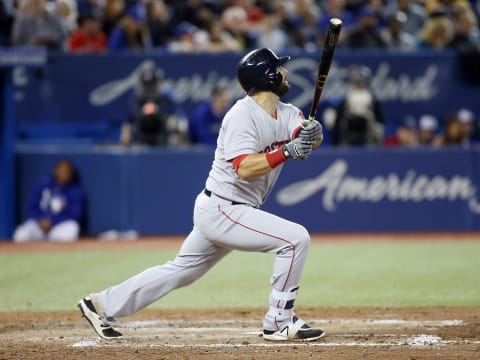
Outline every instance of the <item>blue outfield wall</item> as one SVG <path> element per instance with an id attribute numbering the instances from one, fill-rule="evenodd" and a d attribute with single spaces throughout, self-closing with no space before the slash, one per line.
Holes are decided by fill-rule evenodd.
<path id="1" fill-rule="evenodd" d="M 337 149 L 324 147 L 314 152 L 308 161 L 291 161 L 286 163 L 281 178 L 263 208 L 293 221 L 303 224 L 312 232 L 391 232 L 428 231 L 480 231 L 480 195 L 477 190 L 480 179 L 479 165 L 480 148 L 435 150 L 429 149 Z M 19 218 L 25 218 L 28 198 L 38 180 L 50 171 L 58 158 L 70 158 L 79 169 L 82 183 L 88 195 L 88 217 L 86 234 L 93 235 L 111 229 L 125 230 L 134 229 L 142 235 L 185 234 L 191 229 L 193 204 L 196 194 L 202 190 L 213 158 L 213 149 L 182 150 L 105 148 L 86 146 L 46 147 L 22 146 L 17 148 L 17 161 Z"/>

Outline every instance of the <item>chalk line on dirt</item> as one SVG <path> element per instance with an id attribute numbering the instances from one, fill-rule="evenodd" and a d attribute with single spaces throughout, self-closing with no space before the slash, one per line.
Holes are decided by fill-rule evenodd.
<path id="1" fill-rule="evenodd" d="M 456 326 L 465 325 L 464 321 L 455 319 L 449 320 L 413 320 L 391 319 L 355 319 L 315 319 L 309 320 L 309 323 L 314 324 L 352 324 L 361 325 L 365 324 L 372 325 L 383 325 L 390 326 L 399 325 L 411 327 L 431 327 Z M 122 328 L 158 328 L 173 327 L 177 328 L 184 327 L 182 324 L 191 328 L 192 323 L 200 325 L 208 325 L 212 323 L 222 325 L 235 324 L 241 321 L 242 323 L 250 326 L 259 324 L 260 322 L 256 320 L 242 319 L 243 320 L 233 319 L 195 320 L 153 320 L 131 321 L 120 324 Z"/>
<path id="2" fill-rule="evenodd" d="M 318 342 L 278 342 L 272 343 L 268 342 L 262 343 L 249 343 L 245 342 L 237 343 L 211 343 L 187 344 L 183 343 L 179 344 L 153 344 L 123 343 L 109 343 L 99 340 L 85 340 L 72 344 L 71 347 L 83 348 L 90 347 L 110 347 L 115 348 L 120 347 L 143 348 L 243 348 L 252 347 L 267 348 L 308 346 L 311 347 L 398 347 L 402 346 L 415 347 L 425 347 L 450 345 L 473 344 L 480 344 L 480 341 L 470 341 L 466 340 L 462 341 L 444 340 L 436 336 L 426 335 L 414 335 L 407 341 L 403 340 L 383 342 L 362 342 L 358 341 L 340 342 L 316 341 Z"/>

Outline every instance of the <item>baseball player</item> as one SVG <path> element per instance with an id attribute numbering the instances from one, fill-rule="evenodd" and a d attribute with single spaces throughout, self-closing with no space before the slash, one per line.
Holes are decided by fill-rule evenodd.
<path id="1" fill-rule="evenodd" d="M 306 159 L 323 138 L 321 125 L 316 121 L 306 121 L 301 111 L 293 105 L 280 102 L 280 97 L 289 91 L 290 86 L 287 80 L 287 71 L 283 66 L 291 57 L 279 57 L 269 49 L 263 48 L 252 51 L 243 57 L 237 67 L 237 77 L 247 95 L 236 102 L 224 117 L 218 139 L 213 163 L 204 188 L 196 198 L 194 209 L 194 225 L 175 259 L 159 266 L 152 267 L 115 286 L 88 296 L 79 301 L 78 307 L 100 337 L 110 339 L 123 336 L 111 326 L 116 318 L 130 315 L 146 307 L 175 289 L 191 284 L 233 250 L 252 251 L 276 254 L 271 281 L 272 289 L 269 298 L 269 308 L 263 321 L 263 339 L 277 341 L 293 340 L 310 341 L 324 337 L 324 330 L 312 328 L 294 313 L 294 303 L 297 296 L 301 276 L 307 256 L 310 240 L 309 234 L 303 226 L 261 210 L 260 207 L 271 191 L 281 171 L 283 164 L 289 160 Z"/>

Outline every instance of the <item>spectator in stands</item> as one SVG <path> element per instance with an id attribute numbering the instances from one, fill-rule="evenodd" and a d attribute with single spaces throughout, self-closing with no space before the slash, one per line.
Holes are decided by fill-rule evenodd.
<path id="1" fill-rule="evenodd" d="M 438 120 L 434 116 L 427 114 L 420 116 L 419 123 L 419 127 L 418 136 L 419 144 L 423 146 L 427 146 L 432 145 L 433 140 L 435 136 L 438 126 Z"/>
<path id="2" fill-rule="evenodd" d="M 339 45 L 345 45 L 351 30 L 355 25 L 357 20 L 356 17 L 350 10 L 346 9 L 346 0 L 327 0 L 320 3 L 321 9 L 318 21 L 318 26 L 322 34 L 326 35 L 328 28 L 330 19 L 333 17 L 337 17 L 341 19 L 343 23 L 341 32 L 339 40 Z M 319 47 L 323 47 L 324 42 L 322 37 L 319 41 Z"/>
<path id="3" fill-rule="evenodd" d="M 173 20 L 168 8 L 163 0 L 152 0 L 146 3 L 147 17 L 147 22 L 149 30 L 151 37 L 153 47 L 162 47 L 166 46 L 173 36 Z"/>
<path id="4" fill-rule="evenodd" d="M 106 34 L 107 38 L 108 38 L 121 19 L 125 16 L 125 0 L 106 0 L 101 19 L 102 27 L 102 31 Z M 91 13 L 90 11 L 86 13 Z"/>
<path id="5" fill-rule="evenodd" d="M 165 88 L 162 87 L 163 76 L 163 72 L 155 67 L 152 63 L 143 68 L 139 75 L 138 84 L 132 99 L 130 121 L 122 125 L 121 138 L 121 143 L 127 145 L 134 143 L 155 146 L 180 145 L 188 143 L 188 120 L 184 117 L 183 113 Z"/>
<path id="6" fill-rule="evenodd" d="M 283 27 L 286 33 L 289 37 L 289 42 L 290 46 L 316 50 L 316 43 L 318 35 L 317 20 L 321 10 L 313 0 L 297 0 L 292 2 L 282 3 L 282 11 L 284 12 L 283 21 Z"/>
<path id="7" fill-rule="evenodd" d="M 0 46 L 6 46 L 10 45 L 11 33 L 12 28 L 13 24 L 14 14 L 13 3 L 11 8 L 9 8 L 6 1 L 0 1 Z"/>
<path id="8" fill-rule="evenodd" d="M 184 1 L 181 1 L 176 4 L 175 11 L 176 23 L 188 23 L 198 28 L 203 28 L 215 18 L 220 15 L 221 11 L 220 7 L 216 1 L 196 0 L 188 0 Z"/>
<path id="9" fill-rule="evenodd" d="M 146 25 L 147 18 L 145 5 L 142 3 L 136 3 L 128 8 L 126 13 L 118 23 L 118 24 L 113 30 L 108 40 L 108 50 L 142 50 L 151 47 L 151 40 L 149 31 Z"/>
<path id="10" fill-rule="evenodd" d="M 72 163 L 67 160 L 60 160 L 55 166 L 53 173 L 50 177 L 40 182 L 35 190 L 30 202 L 28 219 L 16 228 L 14 235 L 14 241 L 18 243 L 45 240 L 60 242 L 71 242 L 77 240 L 80 232 L 80 225 L 84 215 L 84 203 L 85 195 L 78 181 L 77 173 Z"/>
<path id="11" fill-rule="evenodd" d="M 374 8 L 366 4 L 360 11 L 358 18 L 358 23 L 356 27 L 352 29 L 347 41 L 347 46 L 351 48 L 385 48 L 387 45 L 380 34 L 379 24 L 380 16 Z"/>
<path id="12" fill-rule="evenodd" d="M 476 51 L 480 50 L 480 32 L 474 12 L 465 8 L 458 7 L 454 10 L 453 15 L 455 30 L 454 36 L 449 44 L 449 46 L 461 52 Z"/>
<path id="13" fill-rule="evenodd" d="M 68 41 L 68 50 L 73 53 L 101 53 L 106 51 L 107 47 L 107 37 L 101 30 L 101 23 L 95 16 L 86 14 L 81 16 L 79 20 L 79 28 L 70 35 Z"/>
<path id="14" fill-rule="evenodd" d="M 209 101 L 206 101 L 197 106 L 189 120 L 189 132 L 190 142 L 194 144 L 216 145 L 216 143 L 222 120 L 232 101 L 232 95 L 229 89 L 223 86 L 216 86 L 213 90 Z"/>
<path id="15" fill-rule="evenodd" d="M 11 43 L 16 46 L 23 46 L 46 47 L 52 49 L 62 49 L 66 38 L 66 34 L 59 18 L 54 14 L 49 13 L 46 8 L 46 4 L 45 0 L 25 0 L 19 8 L 13 26 Z"/>
<path id="16" fill-rule="evenodd" d="M 426 12 L 423 6 L 413 0 L 391 0 L 387 6 L 386 11 L 390 14 L 394 14 L 399 11 L 403 12 L 406 16 L 406 20 L 403 27 L 404 31 L 417 38 L 427 18 Z"/>
<path id="17" fill-rule="evenodd" d="M 208 38 L 208 44 L 207 51 L 216 53 L 220 52 L 231 51 L 238 51 L 242 49 L 240 42 L 232 36 L 229 32 L 225 31 L 221 24 L 220 19 L 215 19 L 206 25 L 206 29 Z"/>
<path id="18" fill-rule="evenodd" d="M 451 42 L 453 38 L 454 34 L 454 26 L 450 18 L 444 13 L 437 13 L 430 16 L 425 23 L 420 36 L 420 40 L 418 45 L 419 49 L 431 49 L 442 50 L 447 48 Z"/>
<path id="19" fill-rule="evenodd" d="M 224 30 L 219 20 L 220 19 L 215 19 L 206 24 L 204 29 L 192 28 L 192 35 L 186 38 L 187 43 L 182 46 L 187 52 L 206 52 L 215 53 L 233 51 L 237 51 L 241 49 L 241 45 L 238 40 L 233 37 L 230 33 Z M 181 45 L 176 51 L 183 49 Z M 171 46 L 170 50 L 174 50 Z"/>
<path id="20" fill-rule="evenodd" d="M 258 25 L 263 21 L 264 17 L 264 9 L 267 5 L 268 7 L 272 6 L 275 1 L 271 0 L 262 1 L 246 0 L 232 0 L 230 5 L 241 7 L 245 11 L 247 16 L 247 20 L 250 24 L 252 26 Z"/>
<path id="21" fill-rule="evenodd" d="M 443 133 L 436 136 L 433 140 L 433 146 L 437 147 L 454 146 L 458 146 L 463 145 L 464 138 L 463 136 L 461 124 L 457 113 L 453 113 L 447 115 L 444 120 Z"/>
<path id="22" fill-rule="evenodd" d="M 169 52 L 176 53 L 193 53 L 203 49 L 207 47 L 205 43 L 206 39 L 198 36 L 198 28 L 189 23 L 181 23 L 175 27 L 173 32 L 174 36 L 172 40 L 168 43 L 166 48 Z M 197 33 L 197 35 L 194 39 L 194 37 Z"/>
<path id="23" fill-rule="evenodd" d="M 380 102 L 376 98 L 371 88 L 371 72 L 369 68 L 365 66 L 353 66 L 349 69 L 348 78 L 348 87 L 345 96 L 336 107 L 336 116 L 332 131 L 332 144 L 337 145 L 349 145 L 353 146 L 366 145 L 373 145 L 382 143 L 383 139 L 383 126 L 384 120 Z"/>
<path id="24" fill-rule="evenodd" d="M 281 13 L 276 9 L 272 6 L 271 8 L 270 6 L 264 10 L 264 15 L 262 20 L 258 27 L 259 31 L 259 35 L 257 37 L 256 46 L 254 47 L 261 48 L 270 48 L 275 52 L 279 52 L 284 51 L 288 44 L 288 37 L 284 30 L 281 27 L 283 19 Z"/>
<path id="25" fill-rule="evenodd" d="M 474 142 L 475 124 L 475 116 L 470 110 L 462 108 L 458 111 L 457 115 L 460 122 L 461 131 L 462 135 L 463 141 L 462 140 L 463 145 L 468 146 Z"/>
<path id="26" fill-rule="evenodd" d="M 77 27 L 78 13 L 76 0 L 56 0 L 55 7 L 55 11 L 54 9 L 55 14 L 59 19 L 63 27 L 64 31 L 67 35 L 71 34 Z"/>
<path id="27" fill-rule="evenodd" d="M 454 8 L 453 15 L 453 19 L 455 27 L 455 33 L 449 45 L 449 46 L 457 51 L 459 55 L 459 61 L 463 76 L 466 82 L 476 85 L 480 84 L 480 69 L 479 65 L 480 61 L 480 31 L 477 24 L 477 17 L 472 10 L 467 7 L 460 7 L 458 6 Z"/>
<path id="28" fill-rule="evenodd" d="M 451 14 L 456 10 L 454 9 L 462 8 L 467 10 L 472 11 L 471 3 L 467 0 L 424 0 L 424 4 L 426 12 L 430 15 L 435 13 L 439 11 L 445 12 Z"/>
<path id="29" fill-rule="evenodd" d="M 412 35 L 404 31 L 404 25 L 407 19 L 406 14 L 400 11 L 399 11 L 389 17 L 389 21 L 387 27 L 381 30 L 380 34 L 386 44 L 386 47 L 390 49 L 403 50 L 408 51 L 415 50 L 417 45 L 416 42 L 416 38 Z"/>
<path id="30" fill-rule="evenodd" d="M 98 18 L 100 18 L 101 17 L 104 10 L 105 2 L 107 1 L 103 0 L 76 0 L 77 6 L 78 14 L 91 14 Z"/>
<path id="31" fill-rule="evenodd" d="M 413 147 L 418 146 L 418 137 L 416 124 L 414 118 L 410 116 L 406 116 L 403 120 L 397 127 L 395 131 L 395 134 L 385 139 L 384 146 L 389 147 Z"/>
<path id="32" fill-rule="evenodd" d="M 246 48 L 252 48 L 255 46 L 256 38 L 252 30 L 250 23 L 248 22 L 247 13 L 242 7 L 236 6 L 232 6 L 227 8 L 226 8 L 222 14 L 221 20 L 223 28 L 230 33 L 233 38 L 236 39 L 243 49 Z"/>

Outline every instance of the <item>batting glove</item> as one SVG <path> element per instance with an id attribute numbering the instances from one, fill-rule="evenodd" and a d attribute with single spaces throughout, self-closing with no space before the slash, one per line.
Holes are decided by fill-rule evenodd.
<path id="1" fill-rule="evenodd" d="M 309 143 L 314 144 L 323 139 L 323 129 L 321 124 L 316 120 L 309 121 L 307 120 L 302 123 L 302 128 L 299 133 L 299 137 L 303 139 L 304 141 Z"/>
<path id="2" fill-rule="evenodd" d="M 303 159 L 301 160 L 307 159 L 312 151 L 312 144 L 304 140 L 300 136 L 288 143 L 281 148 L 285 156 L 289 159 Z"/>

